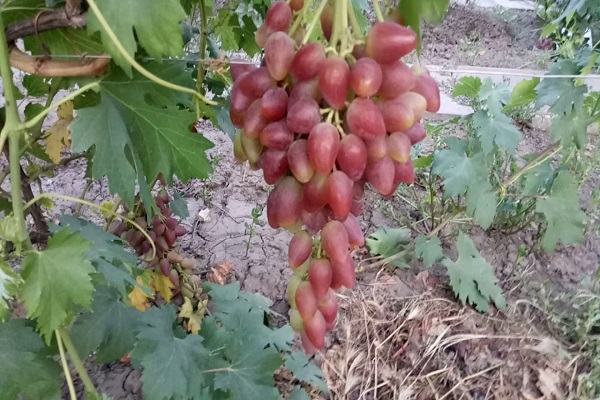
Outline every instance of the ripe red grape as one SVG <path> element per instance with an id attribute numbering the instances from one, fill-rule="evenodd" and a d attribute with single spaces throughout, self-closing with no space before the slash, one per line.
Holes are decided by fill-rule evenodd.
<path id="1" fill-rule="evenodd" d="M 410 158 L 411 146 L 411 142 L 408 136 L 401 132 L 391 134 L 387 139 L 388 147 L 389 154 L 392 159 L 397 162 L 403 163 L 407 162 Z"/>
<path id="2" fill-rule="evenodd" d="M 271 121 L 276 121 L 286 116 L 287 111 L 288 99 L 288 93 L 282 88 L 278 87 L 269 89 L 262 97 L 261 102 L 261 107 L 260 112 L 263 117 Z"/>
<path id="3" fill-rule="evenodd" d="M 308 147 L 308 155 L 311 163 L 316 171 L 323 174 L 327 174 L 331 172 L 335 163 L 338 153 L 340 144 L 339 133 L 336 127 L 330 123 L 323 122 L 314 126 L 309 134 L 307 143 Z"/>
<path id="4" fill-rule="evenodd" d="M 280 81 L 286 77 L 291 67 L 294 56 L 294 42 L 285 32 L 276 32 L 271 34 L 265 45 L 265 55 L 266 65 L 270 74 L 275 80 Z"/>
<path id="5" fill-rule="evenodd" d="M 310 98 L 301 98 L 292 105 L 288 111 L 286 122 L 289 130 L 295 133 L 304 134 L 308 134 L 312 129 L 316 125 L 320 122 L 321 118 L 319 105 L 316 101 Z"/>
<path id="6" fill-rule="evenodd" d="M 270 123 L 263 130 L 260 135 L 260 143 L 268 148 L 278 150 L 285 150 L 289 148 L 294 139 L 294 135 L 288 128 L 284 119 L 279 121 Z"/>
<path id="7" fill-rule="evenodd" d="M 412 70 L 401 61 L 399 60 L 389 64 L 381 64 L 382 79 L 385 84 L 380 87 L 377 94 L 382 98 L 390 99 L 413 89 L 416 84 L 416 78 Z"/>
<path id="8" fill-rule="evenodd" d="M 310 320 L 315 314 L 318 308 L 318 301 L 316 296 L 310 283 L 308 282 L 301 282 L 296 289 L 295 298 L 295 302 L 296 308 L 304 321 Z"/>
<path id="9" fill-rule="evenodd" d="M 337 163 L 341 171 L 342 171 L 351 179 L 355 181 L 362 177 L 367 163 L 367 149 L 363 140 L 356 135 L 352 134 L 348 134 L 341 140 L 337 158 Z"/>
<path id="10" fill-rule="evenodd" d="M 312 237 L 307 231 L 303 230 L 298 232 L 293 236 L 288 248 L 288 260 L 290 268 L 295 269 L 307 261 L 310 256 L 312 251 L 313 243 Z"/>
<path id="11" fill-rule="evenodd" d="M 345 227 L 341 222 L 333 220 L 328 222 L 323 228 L 321 232 L 321 239 L 323 248 L 331 262 L 338 260 L 344 260 L 348 254 L 349 242 L 348 235 Z"/>
<path id="12" fill-rule="evenodd" d="M 268 148 L 262 155 L 259 161 L 259 165 L 263 170 L 264 178 L 265 182 L 271 185 L 275 184 L 278 180 L 286 174 L 289 170 L 288 158 L 287 151 Z"/>
<path id="13" fill-rule="evenodd" d="M 349 214 L 352 206 L 352 191 L 353 181 L 343 172 L 338 170 L 329 175 L 326 185 L 327 202 L 337 217 L 343 220 Z"/>
<path id="14" fill-rule="evenodd" d="M 315 172 L 314 168 L 309 159 L 308 150 L 308 141 L 304 139 L 293 141 L 287 152 L 288 163 L 291 171 L 295 178 L 301 183 L 305 183 L 309 182 Z"/>
<path id="15" fill-rule="evenodd" d="M 307 337 L 315 349 L 319 350 L 323 348 L 326 331 L 326 324 L 323 316 L 320 311 L 317 310 L 313 316 L 308 320 L 303 318 L 304 324 L 304 332 Z"/>
<path id="16" fill-rule="evenodd" d="M 318 43 L 309 43 L 309 44 L 302 46 L 295 55 L 292 64 L 290 72 L 294 78 L 300 81 L 312 79 L 317 77 L 326 59 L 325 51 L 322 45 Z"/>
<path id="17" fill-rule="evenodd" d="M 308 279 L 315 295 L 318 299 L 323 298 L 327 295 L 330 287 L 332 276 L 332 272 L 331 263 L 325 258 L 320 259 L 313 259 L 310 263 L 308 270 Z"/>
<path id="18" fill-rule="evenodd" d="M 366 54 L 381 64 L 390 63 L 395 61 L 415 50 L 417 43 L 417 35 L 411 29 L 393 22 L 377 22 L 372 26 L 367 35 L 366 42 Z"/>
<path id="19" fill-rule="evenodd" d="M 329 105 L 333 109 L 339 110 L 344 108 L 350 81 L 350 70 L 346 61 L 342 58 L 338 56 L 330 56 L 324 63 L 319 74 L 319 83 L 321 91 L 325 100 Z"/>
<path id="20" fill-rule="evenodd" d="M 352 89 L 359 97 L 369 97 L 375 95 L 380 89 L 382 82 L 382 70 L 379 64 L 373 59 L 365 57 L 358 60 L 351 70 L 350 83 Z"/>
<path id="21" fill-rule="evenodd" d="M 384 119 L 379 109 L 371 99 L 359 98 L 355 98 L 348 108 L 346 116 L 350 132 L 366 140 L 384 136 L 386 132 L 386 124 L 384 123 Z"/>
<path id="22" fill-rule="evenodd" d="M 280 31 L 287 31 L 290 25 L 292 17 L 292 11 L 289 5 L 284 1 L 278 1 L 273 3 L 272 3 L 268 10 L 265 18 L 265 22 L 264 26 L 266 26 L 269 33 Z"/>
<path id="23" fill-rule="evenodd" d="M 302 201 L 303 195 L 302 190 L 302 186 L 294 177 L 288 176 L 281 179 L 270 193 L 267 200 L 267 218 L 270 226 L 275 229 L 279 227 L 288 228 L 292 226 L 300 219 L 302 211 Z"/>

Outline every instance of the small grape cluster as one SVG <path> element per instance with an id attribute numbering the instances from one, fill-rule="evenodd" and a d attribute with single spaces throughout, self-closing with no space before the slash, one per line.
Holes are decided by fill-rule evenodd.
<path id="1" fill-rule="evenodd" d="M 320 9 L 321 28 L 329 46 L 307 41 L 314 24 L 309 25 L 306 35 L 300 19 L 305 13 L 302 0 L 274 2 L 266 13 L 265 23 L 257 30 L 256 41 L 265 50 L 261 67 L 250 64 L 231 64 L 231 71 L 234 81 L 230 109 L 231 120 L 239 130 L 234 141 L 234 155 L 239 162 L 247 161 L 254 170 L 262 170 L 266 182 L 275 186 L 267 199 L 267 216 L 270 227 L 288 229 L 295 234 L 289 246 L 289 263 L 295 274 L 288 287 L 293 327 L 302 334 L 305 350 L 323 348 L 325 333 L 334 327 L 338 306 L 333 292 L 343 287 L 352 288 L 355 280 L 354 262 L 350 254 L 351 248 L 364 245 L 364 236 L 356 217 L 364 211 L 362 200 L 367 182 L 384 197 L 392 196 L 400 183 L 413 184 L 415 176 L 410 154 L 411 147 L 425 138 L 426 132 L 421 121 L 426 111 L 439 111 L 440 97 L 438 85 L 424 67 L 407 67 L 401 58 L 416 50 L 417 35 L 399 22 L 398 16 L 393 16 L 372 26 L 364 39 L 359 39 L 344 21 L 346 0 L 336 2 L 337 9 L 327 3 Z M 313 236 L 320 231 L 320 238 L 314 242 Z"/>
<path id="2" fill-rule="evenodd" d="M 161 272 L 164 276 L 168 276 L 176 289 L 179 288 L 180 279 L 178 269 L 173 267 L 177 265 L 187 270 L 192 270 L 196 265 L 195 260 L 181 256 L 177 250 L 177 239 L 187 234 L 187 229 L 174 218 L 172 211 L 168 206 L 170 202 L 170 197 L 166 191 L 162 190 L 153 198 L 161 212 L 160 216 L 154 216 L 149 226 L 146 221 L 145 210 L 141 206 L 138 214 L 145 214 L 136 216 L 135 221 L 141 228 L 146 230 L 147 234 L 154 243 L 156 248 L 156 253 L 153 257 L 152 245 L 149 240 L 140 230 L 124 221 L 119 223 L 115 229 L 114 234 L 121 237 L 129 243 L 138 255 L 143 257 L 149 267 L 155 268 L 156 272 Z"/>

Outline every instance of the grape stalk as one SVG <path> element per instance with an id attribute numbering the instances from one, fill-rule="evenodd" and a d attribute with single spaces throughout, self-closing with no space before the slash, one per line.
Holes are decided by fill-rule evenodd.
<path id="1" fill-rule="evenodd" d="M 364 37 L 357 27 L 351 3 L 347 0 L 323 1 L 316 9 L 316 16 L 309 22 L 306 17 L 310 4 L 301 0 L 273 2 L 266 15 L 265 22 L 256 32 L 256 43 L 265 50 L 261 66 L 250 64 L 231 64 L 233 84 L 230 111 L 232 123 L 239 129 L 234 141 L 234 154 L 238 162 L 248 162 L 252 170 L 262 170 L 266 182 L 274 186 L 267 200 L 267 221 L 273 229 L 285 228 L 294 234 L 288 248 L 288 263 L 294 274 L 288 285 L 291 325 L 300 334 L 307 354 L 323 349 L 326 333 L 334 329 L 338 308 L 335 292 L 343 288 L 353 288 L 355 281 L 355 264 L 351 252 L 364 244 L 364 235 L 357 220 L 364 210 L 362 200 L 367 182 L 385 198 L 392 196 L 399 184 L 413 184 L 415 175 L 410 155 L 411 147 L 423 140 L 426 135 L 422 119 L 426 111 L 437 112 L 440 106 L 439 86 L 424 67 L 408 67 L 401 59 L 416 49 L 418 39 L 414 31 L 401 24 L 401 16 L 393 14 L 375 23 Z M 319 22 L 324 36 L 322 43 L 309 41 L 312 31 Z"/>

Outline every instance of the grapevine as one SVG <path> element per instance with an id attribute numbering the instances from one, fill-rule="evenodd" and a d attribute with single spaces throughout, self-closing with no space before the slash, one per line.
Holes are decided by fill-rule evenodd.
<path id="1" fill-rule="evenodd" d="M 400 23 L 396 13 L 386 17 L 376 8 L 378 19 L 364 37 L 358 25 L 350 2 L 339 0 L 332 4 L 323 0 L 311 22 L 305 18 L 310 1 L 273 2 L 266 15 L 265 22 L 256 32 L 256 42 L 265 51 L 261 66 L 246 64 L 230 66 L 234 81 L 230 109 L 231 120 L 239 130 L 234 139 L 234 154 L 239 162 L 248 161 L 253 170 L 262 170 L 265 182 L 274 186 L 267 200 L 267 221 L 273 229 L 284 228 L 293 233 L 288 250 L 288 263 L 294 274 L 288 285 L 291 326 L 300 333 L 306 352 L 311 353 L 324 347 L 326 333 L 334 329 L 338 306 L 334 292 L 344 288 L 353 288 L 355 281 L 355 266 L 351 251 L 364 245 L 365 239 L 357 218 L 364 211 L 362 200 L 367 182 L 384 197 L 392 196 L 399 184 L 413 184 L 415 175 L 410 155 L 411 147 L 423 140 L 426 135 L 422 120 L 425 111 L 436 112 L 440 106 L 440 94 L 436 83 L 423 66 L 408 67 L 401 59 L 416 50 L 418 38 L 414 31 Z M 321 28 L 325 44 L 309 41 L 317 23 Z"/>

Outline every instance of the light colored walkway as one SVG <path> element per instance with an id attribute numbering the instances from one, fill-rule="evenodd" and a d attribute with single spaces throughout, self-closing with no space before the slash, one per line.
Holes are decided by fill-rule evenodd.
<path id="1" fill-rule="evenodd" d="M 466 4 L 474 5 L 485 8 L 503 7 L 503 8 L 519 10 L 536 10 L 535 1 L 525 0 L 453 0 L 454 3 L 461 4 L 465 5 Z"/>

